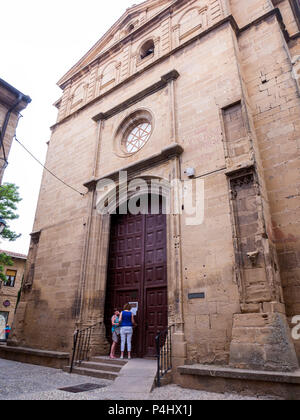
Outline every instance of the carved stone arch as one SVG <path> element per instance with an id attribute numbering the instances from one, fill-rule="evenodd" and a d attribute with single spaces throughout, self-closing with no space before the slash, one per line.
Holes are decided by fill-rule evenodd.
<path id="1" fill-rule="evenodd" d="M 180 172 L 179 157 L 183 150 L 177 150 L 174 156 L 169 149 L 167 157 L 161 156 L 162 161 L 156 161 L 151 158 L 144 162 L 142 167 L 138 164 L 128 168 L 122 172 L 117 171 L 93 184 L 90 188 L 91 193 L 90 198 L 91 208 L 90 227 L 87 233 L 86 251 L 83 262 L 84 269 L 81 280 L 80 317 L 77 324 L 83 327 L 102 320 L 102 330 L 93 344 L 92 354 L 107 354 L 108 348 L 104 323 L 105 316 L 103 303 L 107 293 L 107 274 L 111 226 L 111 216 L 101 212 L 101 205 L 106 204 L 106 200 L 114 194 L 123 192 L 127 185 L 136 179 L 143 180 L 148 185 L 151 180 L 162 180 L 162 196 L 169 196 L 170 206 L 170 212 L 166 212 L 167 246 L 166 244 L 167 261 L 168 307 L 169 326 L 175 324 L 175 330 L 173 336 L 173 346 L 178 349 L 176 356 L 182 364 L 186 358 L 186 345 L 184 331 L 183 302 L 183 288 L 180 219 L 180 214 L 178 210 L 178 189 L 176 179 L 178 182 Z M 129 197 L 116 197 L 115 204 L 117 208 L 130 197 L 141 192 L 133 190 L 129 193 Z M 98 183 L 103 182 L 110 178 L 110 184 L 106 190 Z M 91 302 L 97 302 L 97 305 L 91 305 Z M 119 177 L 125 173 L 124 179 Z"/>
<path id="2" fill-rule="evenodd" d="M 202 13 L 203 9 L 206 9 L 207 11 L 207 6 L 205 7 L 204 7 L 195 6 L 191 7 L 187 10 L 184 11 L 178 21 L 178 22 L 181 26 L 185 21 L 189 21 L 193 16 L 194 15 L 199 15 Z"/>
<path id="3" fill-rule="evenodd" d="M 138 45 L 135 51 L 132 56 L 134 60 L 133 67 L 134 65 L 134 70 L 141 65 L 145 63 L 148 63 L 154 60 L 159 57 L 159 46 L 160 38 L 152 34 L 152 35 L 148 37 L 143 39 Z"/>
<path id="4" fill-rule="evenodd" d="M 180 41 L 185 38 L 195 33 L 195 32 L 208 25 L 208 20 L 207 16 L 208 8 L 207 6 L 203 7 L 194 6 L 184 12 L 180 18 L 177 26 L 179 39 Z"/>
<path id="5" fill-rule="evenodd" d="M 160 177 L 143 174 L 127 178 L 123 183 L 115 185 L 114 192 L 119 193 L 116 200 L 116 213 L 110 213 L 110 228 L 106 238 L 108 250 L 106 264 L 104 321 L 108 337 L 111 326 L 110 319 L 111 306 L 123 306 L 125 301 L 134 300 L 139 303 L 139 313 L 137 318 L 140 329 L 133 341 L 133 350 L 139 358 L 151 353 L 155 355 L 155 336 L 159 328 L 156 324 L 160 323 L 164 328 L 174 322 L 175 315 L 169 299 L 168 291 L 170 290 L 170 295 L 175 297 L 172 273 L 169 269 L 170 259 L 168 253 L 171 247 L 167 240 L 172 238 L 168 225 L 167 214 L 164 210 L 164 197 L 169 195 L 168 191 L 153 193 L 150 186 L 154 178 L 160 182 Z M 152 318 L 148 317 L 149 312 L 147 308 L 155 306 L 159 316 Z M 126 190 L 128 184 L 128 194 L 123 195 L 121 189 Z M 168 186 L 168 181 L 164 180 L 162 184 Z M 123 289 L 131 286 L 131 292 Z M 156 295 L 160 298 L 155 300 Z"/>
<path id="6" fill-rule="evenodd" d="M 130 199 L 144 195 L 154 195 L 161 196 L 165 202 L 165 207 L 164 209 L 166 213 L 170 213 L 170 208 L 171 188 L 169 180 L 166 179 L 159 176 L 151 175 L 145 175 L 141 176 L 132 177 L 128 183 L 127 177 L 124 177 L 124 182 L 120 182 L 117 184 L 112 180 L 104 180 L 104 182 L 98 185 L 97 191 L 98 190 L 96 207 L 99 214 L 115 214 L 115 211 L 121 207 L 127 204 Z M 138 190 L 136 191 L 127 188 L 131 183 L 131 182 L 139 181 Z M 101 190 L 105 187 L 105 191 Z"/>
<path id="7" fill-rule="evenodd" d="M 86 83 L 83 81 L 76 86 L 75 87 L 71 95 L 71 106 L 72 108 L 77 106 L 82 102 L 84 101 L 86 88 Z"/>
<path id="8" fill-rule="evenodd" d="M 139 25 L 139 21 L 138 19 L 134 19 L 132 20 L 127 24 L 126 29 L 126 30 L 128 34 L 135 30 Z"/>
<path id="9" fill-rule="evenodd" d="M 136 15 L 136 17 L 131 17 L 130 19 L 126 20 L 126 22 L 121 30 L 121 32 L 122 36 L 126 36 L 135 30 L 139 25 L 139 20 Z"/>
<path id="10" fill-rule="evenodd" d="M 155 51 L 155 38 L 153 35 L 145 39 L 139 44 L 136 52 L 138 59 L 142 59 L 146 57 L 146 49 L 151 45 L 153 48 L 153 55 Z"/>
<path id="11" fill-rule="evenodd" d="M 101 72 L 100 79 L 100 89 L 101 91 L 106 90 L 110 87 L 113 87 L 118 81 L 119 77 L 118 73 L 120 65 L 120 63 L 116 60 L 115 60 L 106 64 L 106 65 Z"/>

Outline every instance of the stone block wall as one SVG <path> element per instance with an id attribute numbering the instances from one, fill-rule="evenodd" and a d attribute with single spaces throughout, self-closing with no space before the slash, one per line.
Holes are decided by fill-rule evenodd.
<path id="1" fill-rule="evenodd" d="M 159 177 L 170 180 L 177 176 L 188 182 L 186 168 L 194 168 L 195 178 L 204 184 L 204 222 L 197 226 L 188 225 L 186 216 L 168 218 L 168 254 L 170 319 L 178 322 L 176 360 L 201 363 L 224 364 L 253 369 L 292 370 L 297 367 L 294 344 L 300 356 L 299 343 L 292 343 L 284 309 L 289 318 L 298 314 L 299 302 L 299 118 L 300 101 L 290 53 L 297 54 L 299 46 L 296 36 L 289 40 L 272 2 L 268 0 L 247 0 L 247 5 L 237 0 L 199 2 L 180 2 L 156 21 L 153 13 L 148 29 L 141 25 L 147 20 L 143 11 L 140 22 L 135 13 L 125 17 L 123 32 L 108 40 L 107 49 L 112 48 L 109 60 L 101 43 L 91 53 L 91 65 L 87 66 L 89 55 L 82 62 L 81 72 L 60 80 L 64 91 L 58 122 L 53 128 L 46 166 L 85 195 L 81 195 L 66 189 L 48 174 L 44 173 L 36 217 L 33 240 L 29 260 L 33 275 L 27 266 L 28 288 L 24 290 L 20 308 L 23 318 L 15 328 L 15 341 L 29 346 L 65 351 L 71 348 L 74 328 L 79 325 L 84 326 L 103 319 L 106 284 L 109 220 L 96 215 L 94 187 L 98 179 L 136 165 L 136 176 Z M 123 122 L 140 108 L 152 114 L 154 128 L 150 141 L 136 155 L 120 156 L 115 136 Z M 155 42 L 155 53 L 143 63 L 139 62 L 137 52 L 151 33 Z M 154 160 L 175 143 L 183 152 L 155 165 Z M 143 30 L 127 39 L 128 24 L 137 22 Z M 95 342 L 100 352 L 108 351 L 103 329 L 101 342 Z M 163 76 L 175 70 L 176 76 L 161 86 Z M 121 50 L 113 46 L 123 35 L 127 40 Z M 38 319 L 34 327 L 31 319 Z M 99 62 L 93 63 L 98 53 Z M 288 28 L 294 27 L 289 19 Z"/>
<path id="2" fill-rule="evenodd" d="M 264 370 L 275 371 L 295 371 L 299 366 L 294 346 L 290 339 L 290 330 L 286 320 L 285 313 L 272 313 L 268 312 L 260 314 L 243 314 L 234 316 L 234 326 L 232 340 L 231 344 L 230 361 L 231 366 L 242 369 Z"/>
<path id="3" fill-rule="evenodd" d="M 26 261 L 26 259 L 20 259 L 12 258 L 13 262 L 13 266 L 4 266 L 4 274 L 6 274 L 6 270 L 11 270 L 16 271 L 17 275 L 16 276 L 15 282 L 13 287 L 6 286 L 2 283 L 0 290 L 0 312 L 7 312 L 8 319 L 7 323 L 11 326 L 13 322 L 19 292 L 21 288 L 24 272 Z M 5 306 L 5 301 L 9 301 L 9 306 Z"/>
<path id="4" fill-rule="evenodd" d="M 276 19 L 271 18 L 254 28 L 250 29 L 240 37 L 240 48 L 243 60 L 243 67 L 250 99 L 252 105 L 255 129 L 257 134 L 271 217 L 267 225 L 267 233 L 277 251 L 279 264 L 277 268 L 280 272 L 287 312 L 289 319 L 299 313 L 299 291 L 297 286 L 299 274 L 299 197 L 297 191 L 299 187 L 299 117 L 299 93 L 293 72 L 289 49 Z M 296 346 L 299 354 L 299 343 L 295 342 Z M 291 41 L 293 48 L 295 43 Z"/>

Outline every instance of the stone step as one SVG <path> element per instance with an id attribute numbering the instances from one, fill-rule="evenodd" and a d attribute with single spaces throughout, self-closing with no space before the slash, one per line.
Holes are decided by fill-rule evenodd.
<path id="1" fill-rule="evenodd" d="M 155 381 L 157 372 L 157 364 L 155 360 L 136 359 L 132 359 L 124 366 L 116 379 L 112 385 L 111 390 L 114 396 L 119 394 L 126 395 L 127 393 L 128 399 L 132 399 L 132 395 L 144 395 L 150 393 L 153 389 L 155 385 Z"/>
<path id="2" fill-rule="evenodd" d="M 281 399 L 294 400 L 300 400 L 300 370 L 292 372 L 260 371 L 249 370 L 233 368 L 229 366 L 219 366 L 194 364 L 196 365 L 188 365 L 180 366 L 176 369 L 179 374 L 178 382 L 181 387 L 185 388 L 218 393 L 235 393 L 253 396 L 275 396 Z"/>
<path id="3" fill-rule="evenodd" d="M 69 353 L 27 348 L 21 347 L 17 347 L 4 345 L 5 346 L 0 346 L 0 358 L 34 365 L 40 365 L 48 367 L 61 369 L 69 363 L 70 355 Z"/>
<path id="4" fill-rule="evenodd" d="M 113 359 L 108 358 L 110 357 L 102 356 L 95 356 L 90 358 L 90 362 L 103 363 L 113 365 L 124 366 L 127 364 L 127 360 Z"/>
<path id="5" fill-rule="evenodd" d="M 72 373 L 75 374 L 85 376 L 93 377 L 101 379 L 105 379 L 114 381 L 118 376 L 118 372 L 104 371 L 105 370 L 92 369 L 84 367 L 80 366 L 82 367 L 75 366 L 73 369 Z M 62 370 L 69 372 L 70 368 L 69 365 Z"/>
<path id="6" fill-rule="evenodd" d="M 82 362 L 80 366 L 81 367 L 95 370 L 108 371 L 112 372 L 116 372 L 118 373 L 122 369 L 122 365 L 112 364 L 95 362 L 91 361 L 86 361 L 88 362 Z"/>

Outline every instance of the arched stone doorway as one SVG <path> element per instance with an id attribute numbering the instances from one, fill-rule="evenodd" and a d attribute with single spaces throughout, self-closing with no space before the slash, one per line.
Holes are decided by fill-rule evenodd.
<path id="1" fill-rule="evenodd" d="M 156 355 L 155 342 L 155 334 L 168 326 L 168 296 L 167 263 L 167 217 L 163 210 L 162 197 L 159 201 L 159 209 L 151 212 L 151 195 L 148 199 L 149 205 L 147 211 L 136 214 L 119 214 L 111 216 L 110 243 L 107 276 L 107 287 L 105 311 L 105 322 L 108 335 L 111 327 L 110 320 L 114 308 L 122 308 L 125 303 L 134 302 L 138 305 L 136 320 L 139 326 L 134 330 L 133 343 L 133 353 L 139 357 L 150 357 Z"/>
<path id="2" fill-rule="evenodd" d="M 155 195 L 162 195 L 166 203 L 166 232 L 167 267 L 168 325 L 175 325 L 172 340 L 172 357 L 174 367 L 184 364 L 187 350 L 184 331 L 183 306 L 183 282 L 181 235 L 180 196 L 180 171 L 179 158 L 183 149 L 175 143 L 162 151 L 160 155 L 143 162 L 144 171 L 141 171 L 140 163 L 134 163 L 127 171 L 126 183 L 119 171 L 98 180 L 93 180 L 85 184 L 89 191 L 89 215 L 84 246 L 78 303 L 79 318 L 77 324 L 81 328 L 92 325 L 102 321 L 101 334 L 93 339 L 91 354 L 97 355 L 108 355 L 111 344 L 108 334 L 110 330 L 110 319 L 114 304 L 109 302 L 109 311 L 104 311 L 107 306 L 108 287 L 110 283 L 108 276 L 109 255 L 112 214 L 116 207 L 122 207 L 127 200 L 147 194 L 151 191 Z M 129 184 L 137 179 L 147 181 L 144 186 L 140 182 L 136 188 L 129 188 Z M 150 189 L 153 180 L 158 181 L 160 185 L 159 188 Z M 105 181 L 111 181 L 105 184 L 106 188 L 99 188 L 99 184 Z M 139 324 L 139 329 L 143 328 Z"/>

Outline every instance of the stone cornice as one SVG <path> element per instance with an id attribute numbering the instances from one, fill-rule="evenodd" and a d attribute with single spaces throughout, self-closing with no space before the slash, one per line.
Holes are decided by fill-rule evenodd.
<path id="1" fill-rule="evenodd" d="M 243 164 L 236 167 L 233 167 L 229 168 L 225 171 L 225 175 L 230 178 L 230 177 L 234 177 L 238 176 L 242 173 L 251 171 L 255 169 L 256 167 L 255 163 L 252 161 L 246 161 L 248 162 L 244 162 Z"/>
<path id="2" fill-rule="evenodd" d="M 282 30 L 284 36 L 287 42 L 291 39 L 289 34 L 284 23 L 283 18 L 281 12 L 279 8 L 275 8 L 259 17 L 245 26 L 239 29 L 239 34 L 240 34 L 249 29 L 259 24 L 269 18 L 275 16 Z"/>
<path id="3" fill-rule="evenodd" d="M 69 79 L 64 80 L 67 76 L 72 70 L 72 69 L 57 83 L 63 90 L 66 84 L 68 84 L 70 80 L 78 74 L 82 74 L 88 71 L 90 66 L 92 66 L 96 63 L 104 59 L 108 56 L 112 55 L 113 51 L 118 50 L 122 47 L 128 42 L 136 35 L 143 31 L 148 26 L 157 22 L 160 22 L 163 16 L 170 14 L 173 10 L 186 0 L 175 0 L 165 8 L 161 10 L 140 26 L 135 30 L 118 41 L 110 47 L 102 52 L 102 53 L 90 62 L 85 65 L 79 70 L 68 78 Z M 115 28 L 116 25 L 120 25 L 126 18 L 126 12 L 112 27 L 111 29 Z M 109 30 L 95 45 L 90 51 L 103 40 L 107 37 L 111 30 Z M 76 64 L 79 66 L 80 61 Z M 75 64 L 74 71 L 75 71 L 76 66 Z"/>
<path id="4" fill-rule="evenodd" d="M 151 68 L 161 62 L 165 60 L 182 49 L 196 41 L 204 37 L 210 33 L 226 24 L 230 24 L 237 37 L 238 37 L 246 31 L 264 21 L 264 20 L 275 16 L 281 28 L 284 32 L 285 39 L 292 40 L 285 28 L 280 10 L 275 8 L 261 16 L 252 22 L 241 28 L 240 28 L 232 15 L 229 15 L 204 31 L 182 44 L 175 48 L 141 70 L 136 72 L 106 92 L 100 95 L 84 105 L 55 124 L 51 128 L 52 131 L 57 127 L 70 119 L 88 107 L 94 104 L 103 98 L 118 90 L 129 82 L 138 77 Z"/>
<path id="5" fill-rule="evenodd" d="M 154 66 L 161 62 L 165 60 L 182 49 L 198 40 L 207 35 L 211 32 L 221 27 L 226 24 L 230 24 L 238 37 L 239 30 L 238 26 L 235 20 L 231 14 L 225 18 L 221 20 L 201 33 L 175 48 L 170 51 L 139 71 L 134 73 L 124 80 L 104 93 L 95 98 L 61 120 L 56 123 L 49 128 L 53 131 L 57 127 L 67 121 L 80 112 L 97 102 L 101 99 L 109 95 L 115 91 L 119 89 L 125 85 L 129 82 L 138 77 Z"/>
<path id="6" fill-rule="evenodd" d="M 104 113 L 100 113 L 93 117 L 92 119 L 96 122 L 103 120 L 106 120 L 114 116 L 133 105 L 139 102 L 143 99 L 166 87 L 170 81 L 175 80 L 179 77 L 179 73 L 175 70 L 174 70 L 161 77 L 160 81 L 153 84 L 120 104 L 115 107 Z"/>
<path id="7" fill-rule="evenodd" d="M 148 158 L 143 159 L 132 164 L 105 175 L 98 179 L 94 178 L 83 184 L 90 192 L 96 189 L 97 182 L 101 180 L 108 179 L 113 181 L 117 181 L 119 177 L 119 172 L 127 172 L 128 179 L 139 173 L 144 170 L 149 168 L 154 167 L 160 164 L 168 161 L 173 158 L 179 157 L 183 153 L 184 149 L 178 143 L 174 143 L 161 150 L 161 153 L 155 154 Z"/>
<path id="8" fill-rule="evenodd" d="M 84 66 L 84 68 L 77 72 L 82 74 L 86 69 L 88 71 L 89 67 L 93 65 L 100 60 L 105 58 L 105 56 L 111 55 L 113 50 L 116 49 L 130 41 L 135 34 L 141 32 L 144 28 L 157 20 L 161 19 L 163 15 L 171 13 L 174 8 L 179 6 L 184 0 L 177 0 L 172 3 L 166 8 L 161 11 L 135 30 L 134 32 L 129 34 L 123 38 L 106 50 L 99 56 Z M 285 36 L 287 40 L 294 38 L 289 36 L 283 21 L 282 15 L 279 8 L 275 8 L 262 15 L 242 28 L 240 30 L 233 16 L 231 14 L 224 19 L 232 18 L 231 21 L 235 30 L 238 32 L 242 32 L 253 26 L 257 25 L 262 21 L 275 14 L 277 17 L 278 21 L 282 27 Z M 70 79 L 77 75 L 75 74 L 69 79 L 64 83 L 68 83 Z M 294 36 L 298 37 L 300 33 L 299 33 Z M 60 87 L 64 88 L 64 84 Z"/>

